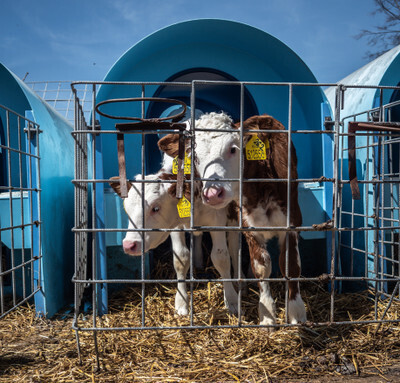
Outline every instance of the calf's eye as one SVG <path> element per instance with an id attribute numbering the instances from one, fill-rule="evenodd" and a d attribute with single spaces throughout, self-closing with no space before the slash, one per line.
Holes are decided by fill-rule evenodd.
<path id="1" fill-rule="evenodd" d="M 236 152 L 236 148 L 234 147 L 233 147 L 230 149 L 230 153 L 233 154 L 237 153 Z"/>
<path id="2" fill-rule="evenodd" d="M 159 212 L 160 211 L 160 207 L 159 206 L 155 206 L 152 208 L 152 212 L 155 213 Z"/>

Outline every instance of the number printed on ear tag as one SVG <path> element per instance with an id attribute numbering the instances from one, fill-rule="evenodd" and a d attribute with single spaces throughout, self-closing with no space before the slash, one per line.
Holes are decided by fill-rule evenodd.
<path id="1" fill-rule="evenodd" d="M 261 140 L 259 139 L 257 135 L 254 135 L 249 141 L 246 145 L 245 149 L 246 153 L 246 159 L 249 160 L 264 160 L 267 158 L 266 154 L 266 150 L 270 148 L 269 140 L 267 139 L 265 143 Z"/>
<path id="2" fill-rule="evenodd" d="M 191 157 L 189 156 L 185 153 L 184 162 L 184 174 L 191 174 Z M 173 160 L 173 166 L 172 170 L 173 174 L 177 174 L 178 172 L 178 156 L 176 156 Z"/>
<path id="3" fill-rule="evenodd" d="M 188 200 L 183 196 L 179 201 L 177 205 L 177 207 L 178 213 L 180 218 L 183 218 L 190 217 L 191 213 L 191 204 L 189 200 Z"/>

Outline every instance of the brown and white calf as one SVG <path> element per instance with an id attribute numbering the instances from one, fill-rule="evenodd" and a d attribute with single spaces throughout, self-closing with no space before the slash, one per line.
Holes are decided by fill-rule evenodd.
<path id="1" fill-rule="evenodd" d="M 160 170 L 157 174 L 145 176 L 144 180 L 149 182 L 144 184 L 144 194 L 142 194 L 142 183 L 130 183 L 128 195 L 123 202 L 125 210 L 129 218 L 128 229 L 163 229 L 190 228 L 190 217 L 180 218 L 177 208 L 178 200 L 175 196 L 176 184 L 168 181 L 176 180 L 176 175 Z M 142 255 L 142 243 L 144 238 L 144 252 L 154 249 L 171 236 L 174 266 L 178 280 L 186 279 L 190 264 L 190 252 L 186 245 L 184 232 L 147 231 L 142 233 L 138 231 L 128 231 L 123 241 L 123 248 L 126 254 L 137 256 Z M 236 233 L 229 233 L 229 250 L 225 231 L 214 231 L 210 233 L 212 241 L 211 259 L 216 269 L 223 279 L 231 279 L 231 265 L 229 253 L 237 255 L 238 242 Z M 227 221 L 228 207 L 220 210 L 213 209 L 203 204 L 200 196 L 201 186 L 195 192 L 194 221 L 195 226 L 225 226 L 230 223 Z M 189 301 L 185 282 L 178 282 L 178 287 L 175 299 L 175 310 L 180 315 L 187 315 L 189 311 Z M 238 314 L 238 295 L 232 284 L 232 282 L 223 282 L 224 290 L 224 303 L 231 313 Z M 190 184 L 184 183 L 184 196 L 190 201 Z M 115 191 L 120 195 L 119 182 L 109 182 Z M 233 259 L 233 267 L 237 269 L 237 259 Z M 200 236 L 203 232 L 195 232 L 194 236 Z M 141 206 L 144 197 L 144 212 Z M 141 176 L 137 176 L 136 180 L 142 180 Z"/>
<path id="2" fill-rule="evenodd" d="M 288 213 L 290 213 L 289 226 L 301 226 L 302 218 L 298 200 L 298 182 L 290 182 L 290 200 L 288 200 L 287 181 L 268 182 L 269 179 L 288 179 L 288 133 L 260 132 L 256 135 L 267 146 L 265 160 L 248 160 L 244 155 L 244 179 L 268 179 L 264 181 L 243 183 L 243 226 L 251 228 L 264 227 L 272 228 L 277 227 L 286 228 Z M 202 197 L 204 205 L 217 209 L 225 209 L 227 205 L 233 201 L 239 204 L 239 183 L 234 181 L 224 181 L 224 179 L 239 179 L 240 143 L 240 132 L 227 132 L 222 130 L 239 128 L 238 124 L 234 125 L 230 117 L 223 113 L 210 113 L 203 116 L 195 122 L 196 129 L 209 129 L 214 131 L 195 131 L 195 158 L 196 168 L 202 179 L 210 179 L 203 182 Z M 252 270 L 256 278 L 265 279 L 271 275 L 271 259 L 265 244 L 277 235 L 280 248 L 279 266 L 282 274 L 286 276 L 286 247 L 288 243 L 288 277 L 295 278 L 300 277 L 301 267 L 298 245 L 298 233 L 288 230 L 288 242 L 286 240 L 286 231 L 264 230 L 266 231 L 248 231 L 244 233 L 249 246 Z M 275 325 L 275 305 L 270 290 L 268 282 L 261 280 L 259 284 L 260 293 L 259 308 L 260 325 Z M 306 321 L 306 312 L 297 281 L 289 281 L 288 320 L 293 324 Z M 285 130 L 284 126 L 270 115 L 252 116 L 244 122 L 244 129 L 259 130 Z M 159 141 L 159 147 L 169 155 L 173 152 L 177 145 L 177 135 L 170 134 Z M 297 179 L 297 160 L 295 148 L 291 145 L 291 179 Z M 252 137 L 255 133 L 244 133 L 243 149 Z"/>

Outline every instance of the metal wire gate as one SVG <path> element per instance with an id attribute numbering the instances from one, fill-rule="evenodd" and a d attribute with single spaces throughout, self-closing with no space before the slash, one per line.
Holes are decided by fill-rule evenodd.
<path id="1" fill-rule="evenodd" d="M 383 105 L 384 93 L 398 91 L 398 87 L 370 87 L 377 92 L 376 108 L 352 115 L 346 116 L 342 119 L 339 135 L 339 178 L 347 181 L 342 183 L 338 199 L 339 205 L 338 262 L 336 266 L 343 278 L 340 282 L 346 290 L 357 291 L 368 285 L 371 290 L 375 301 L 375 319 L 383 322 L 393 300 L 399 300 L 399 188 L 399 138 L 400 128 L 397 114 L 400 102 L 396 100 Z M 345 98 L 346 90 L 354 88 L 350 86 L 342 86 L 337 89 L 337 105 L 342 105 Z M 377 306 L 383 303 L 385 308 L 382 315 L 378 317 Z M 346 162 L 353 162 L 346 169 Z"/>
<path id="2" fill-rule="evenodd" d="M 79 355 L 81 356 L 80 332 L 92 333 L 99 367 L 98 335 L 105 331 L 119 331 L 251 327 L 260 327 L 256 320 L 245 320 L 241 306 L 246 299 L 238 289 L 239 314 L 235 320 L 227 319 L 219 323 L 205 320 L 196 309 L 195 286 L 216 286 L 222 282 L 255 283 L 260 279 L 246 278 L 240 266 L 238 277 L 221 279 L 215 276 L 197 277 L 194 266 L 194 232 L 224 231 L 229 232 L 258 231 L 273 231 L 298 232 L 303 240 L 300 244 L 303 263 L 316 264 L 322 258 L 323 267 L 291 281 L 299 281 L 301 286 L 320 285 L 327 293 L 327 311 L 308 318 L 307 326 L 313 326 L 398 322 L 398 319 L 385 319 L 394 299 L 398 299 L 399 272 L 398 245 L 399 217 L 398 196 L 399 166 L 398 139 L 395 134 L 355 133 L 349 134 L 347 124 L 350 116 L 340 116 L 346 88 L 336 84 L 336 103 L 331 117 L 327 104 L 319 105 L 317 116 L 304 117 L 305 112 L 299 110 L 298 99 L 312 97 L 313 92 L 321 93 L 321 87 L 333 84 L 196 81 L 184 83 L 107 82 L 73 83 L 72 88 L 75 95 L 75 129 L 73 133 L 75 141 L 75 255 L 75 314 L 73 328 L 76 334 Z M 109 222 L 104 210 L 115 216 L 123 215 L 122 205 L 114 200 L 111 212 L 104 202 L 110 175 L 106 173 L 111 163 L 118 170 L 116 152 L 118 132 L 110 121 L 100 120 L 93 107 L 90 123 L 85 120 L 78 94 L 80 87 L 92 86 L 92 106 L 99 104 L 99 94 L 110 86 L 123 89 L 117 98 L 130 97 L 146 97 L 160 87 L 182 88 L 187 91 L 190 109 L 191 129 L 187 133 L 192 139 L 191 149 L 195 151 L 197 95 L 202 87 L 230 86 L 238 91 L 237 115 L 240 122 L 241 148 L 243 150 L 243 122 L 246 116 L 245 103 L 246 92 L 254 91 L 279 94 L 285 105 L 279 117 L 288 130 L 278 134 L 286 134 L 289 142 L 294 142 L 299 160 L 299 179 L 269 180 L 299 184 L 299 202 L 303 212 L 303 227 L 293 227 L 288 224 L 284 227 L 271 227 L 243 228 L 241 211 L 237 226 L 199 227 L 194 225 L 193 218 L 189 229 L 157 228 L 157 232 L 187 232 L 190 238 L 190 267 L 187 279 L 150 277 L 148 258 L 142 240 L 142 254 L 133 278 L 108 278 L 107 260 L 111 259 L 107 249 L 107 239 L 127 232 L 128 219 Z M 162 284 L 171 288 L 184 281 L 190 286 L 190 307 L 188 319 L 178 324 L 163 321 L 163 315 L 156 319 L 149 315 L 148 307 L 155 303 L 147 295 L 153 286 Z M 108 288 L 114 285 L 133 286 L 139 298 L 133 304 L 141 307 L 141 314 L 127 326 L 111 325 L 101 317 L 108 312 Z M 161 180 L 145 181 L 145 175 L 151 168 L 151 157 L 155 152 L 149 153 L 147 144 L 152 136 L 156 141 L 160 135 L 171 132 L 184 134 L 178 130 L 148 130 L 123 132 L 126 137 L 136 137 L 136 146 L 124 145 L 138 156 L 134 161 L 127 159 L 127 166 L 136 163 L 142 178 L 134 179 L 128 169 L 129 181 L 144 192 L 144 184 L 151 182 L 166 182 Z M 358 202 L 351 198 L 349 175 L 345 166 L 349 161 L 348 138 L 356 135 L 356 151 L 358 158 L 364 158 L 366 170 L 358 182 L 366 188 Z M 341 294 L 366 291 L 373 302 L 374 319 L 365 319 L 364 314 L 351 312 L 351 316 L 343 317 Z M 127 107 L 113 116 L 133 116 L 148 119 L 161 116 L 152 103 L 143 101 L 139 107 Z M 280 305 L 288 309 L 288 279 L 276 274 L 266 279 L 271 285 L 283 288 Z M 373 116 L 378 111 L 380 121 L 389 118 L 392 105 L 381 104 L 377 109 L 365 112 L 365 116 Z M 245 182 L 255 182 L 243 178 L 243 162 L 242 158 L 240 177 L 231 181 L 238 182 L 241 192 Z M 192 160 L 190 182 L 194 191 L 194 181 L 208 181 L 194 175 L 195 165 Z M 245 256 L 240 235 L 238 265 L 243 266 Z M 287 316 L 279 319 L 276 327 L 290 327 Z M 85 302 L 89 302 L 93 323 L 88 324 Z M 128 230 L 144 234 L 155 229 L 145 228 Z M 319 128 L 309 127 L 315 119 L 319 121 Z M 191 194 L 191 217 L 193 217 L 194 195 Z M 319 167 L 307 173 L 307 169 L 316 163 Z M 262 111 L 260 115 L 265 112 L 274 116 L 274 110 Z M 367 144 L 359 142 L 361 137 L 369 140 Z M 158 115 L 151 115 L 150 110 L 156 110 Z M 240 191 L 239 201 L 244 200 Z"/>
<path id="3" fill-rule="evenodd" d="M 40 178 L 39 125 L 7 108 L 0 104 L 0 263 L 0 319 L 41 291 L 41 247 Z"/>

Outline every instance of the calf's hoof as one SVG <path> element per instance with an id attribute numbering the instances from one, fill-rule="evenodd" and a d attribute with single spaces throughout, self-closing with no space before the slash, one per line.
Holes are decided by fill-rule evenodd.
<path id="1" fill-rule="evenodd" d="M 228 309 L 231 314 L 237 316 L 239 311 L 238 308 L 238 304 L 236 303 L 230 303 L 226 301 L 225 300 L 225 305 L 227 309 Z"/>
<path id="2" fill-rule="evenodd" d="M 187 307 L 177 307 L 179 308 L 175 308 L 176 314 L 179 316 L 187 316 L 189 313 L 189 311 Z"/>
<path id="3" fill-rule="evenodd" d="M 306 311 L 304 303 L 300 295 L 297 295 L 295 299 L 289 301 L 288 312 L 289 323 L 292 324 L 296 324 L 305 323 L 307 320 Z"/>
<path id="4" fill-rule="evenodd" d="M 264 320 L 260 322 L 260 325 L 265 326 L 269 326 L 267 327 L 263 327 L 263 330 L 269 333 L 272 333 L 276 331 L 276 327 L 271 327 L 274 326 L 276 324 L 275 320 L 271 318 L 265 318 Z"/>

